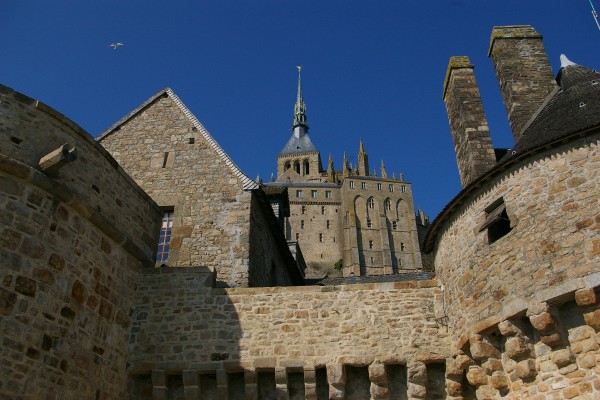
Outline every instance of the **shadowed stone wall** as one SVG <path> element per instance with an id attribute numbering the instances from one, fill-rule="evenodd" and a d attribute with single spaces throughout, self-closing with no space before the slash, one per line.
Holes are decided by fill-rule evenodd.
<path id="1" fill-rule="evenodd" d="M 0 90 L 0 149 L 0 217 L 0 328 L 2 343 L 0 347 L 0 397 L 15 399 L 112 399 L 125 397 L 127 344 L 131 324 L 130 317 L 136 271 L 152 265 L 161 213 L 157 206 L 123 172 L 109 155 L 85 132 L 63 116 L 45 105 L 2 86 Z M 51 173 L 37 166 L 40 159 L 65 143 L 77 150 L 77 158 Z"/>
<path id="2" fill-rule="evenodd" d="M 435 281 L 424 281 L 321 287 L 251 288 L 217 289 L 210 287 L 213 277 L 209 269 L 177 269 L 171 268 L 149 271 L 141 275 L 138 285 L 131 341 L 130 376 L 147 375 L 157 370 L 170 375 L 184 370 L 193 373 L 216 373 L 218 389 L 227 392 L 227 377 L 220 378 L 219 371 L 244 372 L 246 378 L 245 393 L 256 393 L 257 386 L 269 391 L 268 379 L 257 382 L 259 372 L 274 372 L 277 392 L 288 392 L 291 383 L 293 392 L 298 391 L 298 382 L 289 379 L 292 373 L 304 372 L 306 398 L 316 399 L 317 390 L 315 370 L 326 365 L 330 393 L 344 393 L 346 382 L 343 371 L 344 366 L 370 367 L 369 380 L 377 383 L 374 388 L 367 380 L 367 386 L 377 393 L 387 393 L 387 377 L 384 364 L 401 364 L 411 369 L 424 367 L 424 362 L 444 362 L 449 354 L 445 329 L 436 322 L 435 313 L 439 311 L 441 295 Z M 415 382 L 408 381 L 416 398 L 425 391 L 427 371 L 423 371 Z"/>

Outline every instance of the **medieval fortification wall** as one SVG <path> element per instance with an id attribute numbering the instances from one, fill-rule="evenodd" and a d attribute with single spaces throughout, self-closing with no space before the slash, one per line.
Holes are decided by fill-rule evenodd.
<path id="1" fill-rule="evenodd" d="M 125 397 L 127 347 L 136 271 L 153 264 L 161 211 L 89 135 L 63 116 L 45 105 L 2 86 L 0 90 L 0 105 L 3 117 L 0 126 L 0 146 L 4 153 L 0 157 L 0 206 L 5 212 L 0 213 L 0 328 L 2 344 L 0 348 L 0 392 L 4 398 L 19 399 L 54 398 L 67 399 L 112 399 Z M 77 159 L 63 165 L 65 159 L 75 154 L 60 151 L 40 165 L 40 159 L 65 144 L 76 150 Z"/>

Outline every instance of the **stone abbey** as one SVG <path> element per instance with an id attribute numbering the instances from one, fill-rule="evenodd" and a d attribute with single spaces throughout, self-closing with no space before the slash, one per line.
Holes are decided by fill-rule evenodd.
<path id="1" fill-rule="evenodd" d="M 430 225 L 423 212 L 415 213 L 411 186 L 402 175 L 389 177 L 384 165 L 372 171 L 361 139 L 356 166 L 345 159 L 337 170 L 330 156 L 326 169 L 310 135 L 300 76 L 291 137 L 277 156 L 277 178 L 265 183 L 248 178 L 171 89 L 162 89 L 95 139 L 54 108 L 0 85 L 0 341 L 0 399 L 293 399 L 536 399 L 594 399 L 600 397 L 600 73 L 561 57 L 561 69 L 553 74 L 539 33 L 529 25 L 494 27 L 489 49 L 515 142 L 511 149 L 494 149 L 471 62 L 467 56 L 450 57 L 442 94 L 447 109 L 462 188 Z"/>
<path id="2" fill-rule="evenodd" d="M 315 277 L 319 274 L 335 272 L 332 267 L 342 270 L 344 276 L 396 274 L 403 271 L 421 270 L 421 258 L 417 228 L 410 184 L 403 179 L 403 175 L 388 177 L 383 160 L 380 169 L 380 176 L 370 170 L 367 154 L 361 139 L 359 147 L 357 168 L 351 168 L 345 152 L 341 170 L 335 170 L 331 154 L 328 160 L 327 169 L 323 170 L 320 153 L 309 137 L 306 109 L 302 93 L 301 78 L 299 74 L 297 100 L 295 106 L 291 137 L 277 158 L 277 181 L 265 184 L 271 188 L 287 188 L 289 200 L 289 214 L 284 225 L 286 240 L 300 242 L 303 255 L 308 266 L 307 275 Z M 424 215 L 420 212 L 422 234 L 426 229 L 427 221 Z"/>

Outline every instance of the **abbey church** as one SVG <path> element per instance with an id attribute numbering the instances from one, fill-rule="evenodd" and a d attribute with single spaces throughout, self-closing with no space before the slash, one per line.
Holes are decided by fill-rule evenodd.
<path id="1" fill-rule="evenodd" d="M 552 71 L 540 34 L 529 25 L 493 27 L 488 54 L 497 77 L 515 144 L 509 149 L 494 148 L 472 62 L 467 56 L 453 56 L 439 76 L 462 187 L 432 223 L 413 205 L 411 184 L 400 174 L 389 174 L 383 162 L 372 167 L 361 139 L 356 163 L 347 159 L 336 169 L 330 155 L 326 167 L 310 136 L 300 74 L 291 135 L 276 155 L 277 177 L 266 183 L 249 178 L 171 89 L 162 89 L 95 138 L 52 107 L 0 84 L 0 399 L 272 400 L 518 399 L 594 399 L 600 397 L 600 73 L 562 55 L 560 71 Z"/>
<path id="2" fill-rule="evenodd" d="M 299 242 L 308 267 L 307 276 L 317 276 L 333 272 L 332 267 L 342 271 L 344 276 L 397 274 L 403 271 L 413 271 L 422 269 L 417 227 L 410 183 L 394 175 L 389 178 L 382 160 L 379 178 L 376 169 L 371 172 L 362 139 L 359 146 L 357 168 L 351 168 L 345 152 L 342 168 L 336 171 L 331 154 L 328 160 L 327 169 L 323 170 L 320 153 L 309 137 L 306 107 L 303 98 L 300 74 L 298 86 L 291 137 L 277 158 L 277 181 L 267 183 L 266 187 L 284 187 L 288 189 L 290 215 L 285 222 L 286 240 Z M 424 232 L 428 223 L 421 211 L 420 224 Z"/>

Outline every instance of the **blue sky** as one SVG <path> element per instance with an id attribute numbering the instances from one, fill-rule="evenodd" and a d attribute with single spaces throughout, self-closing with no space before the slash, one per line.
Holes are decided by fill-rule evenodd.
<path id="1" fill-rule="evenodd" d="M 444 77 L 450 55 L 468 55 L 474 64 L 495 147 L 512 147 L 512 140 L 491 62 L 487 57 L 490 33 L 494 25 L 531 24 L 541 33 L 555 74 L 559 67 L 559 54 L 566 53 L 575 63 L 600 69 L 599 32 L 593 20 L 588 0 L 557 1 L 553 0 L 502 1 L 450 0 L 433 1 L 351 0 L 200 0 L 194 1 L 114 0 L 43 1 L 3 0 L 0 12 L 0 83 L 44 102 L 63 113 L 95 137 L 162 88 L 170 86 L 247 175 L 267 180 L 276 170 L 276 156 L 289 139 L 296 91 L 296 65 L 303 65 L 303 85 L 311 137 L 325 162 L 331 152 L 339 169 L 344 151 L 355 161 L 361 136 L 373 169 L 384 159 L 389 174 L 402 172 L 413 187 L 415 204 L 433 218 L 460 189 L 449 125 L 441 96 Z M 126 45 L 114 51 L 108 45 L 118 40 Z"/>

